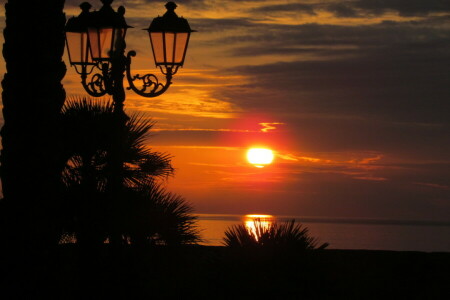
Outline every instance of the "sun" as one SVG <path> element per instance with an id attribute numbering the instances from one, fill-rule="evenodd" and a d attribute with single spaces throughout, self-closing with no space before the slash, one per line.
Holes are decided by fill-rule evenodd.
<path id="1" fill-rule="evenodd" d="M 247 159 L 249 163 L 254 165 L 255 167 L 262 168 L 266 165 L 271 164 L 274 158 L 274 154 L 272 150 L 264 148 L 250 148 L 247 152 Z"/>

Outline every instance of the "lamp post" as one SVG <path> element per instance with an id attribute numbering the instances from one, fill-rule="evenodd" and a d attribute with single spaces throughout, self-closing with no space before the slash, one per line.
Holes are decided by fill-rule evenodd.
<path id="1" fill-rule="evenodd" d="M 193 32 L 186 19 L 177 16 L 175 12 L 177 5 L 173 2 L 169 2 L 165 5 L 167 12 L 161 17 L 155 17 L 147 29 L 155 63 L 165 77 L 165 82 L 160 82 L 155 74 L 132 75 L 131 68 L 132 57 L 136 56 L 136 51 L 130 50 L 125 57 L 126 44 L 125 39 L 127 29 L 132 28 L 124 21 L 125 9 L 122 5 L 115 11 L 111 6 L 112 0 L 100 0 L 104 4 L 100 10 L 91 12 L 91 5 L 85 2 L 80 5 L 82 11 L 79 16 L 70 18 L 65 26 L 66 42 L 70 63 L 81 77 L 82 86 L 89 95 L 95 97 L 100 97 L 107 94 L 112 96 L 114 104 L 115 124 L 113 128 L 116 138 L 109 155 L 109 162 L 111 169 L 111 175 L 108 181 L 107 192 L 111 197 L 113 219 L 115 219 L 120 209 L 118 204 L 123 184 L 124 163 L 122 154 L 124 150 L 123 139 L 125 133 L 127 117 L 123 109 L 125 99 L 124 76 L 129 86 L 126 88 L 133 91 L 141 96 L 150 98 L 159 96 L 165 92 L 171 84 L 172 78 L 183 65 L 191 32 Z M 121 239 L 112 233 L 111 240 Z"/>

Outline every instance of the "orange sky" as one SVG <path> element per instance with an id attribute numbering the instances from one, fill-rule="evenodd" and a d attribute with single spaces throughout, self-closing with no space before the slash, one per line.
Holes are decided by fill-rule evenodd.
<path id="1" fill-rule="evenodd" d="M 443 1 L 395 0 L 378 1 L 362 0 L 334 1 L 330 0 L 284 1 L 191 0 L 178 2 L 177 14 L 189 20 L 192 28 L 198 30 L 191 38 L 185 65 L 174 77 L 172 87 L 162 96 L 150 100 L 128 92 L 125 106 L 128 113 L 143 113 L 157 122 L 149 144 L 152 149 L 172 154 L 176 175 L 167 181 L 167 188 L 182 195 L 193 204 L 197 213 L 257 213 L 311 216 L 450 220 L 450 125 L 449 121 L 450 105 L 450 6 Z M 133 63 L 134 73 L 157 72 L 153 65 L 147 34 L 140 28 L 146 28 L 153 17 L 164 14 L 164 1 L 114 1 L 113 6 L 125 5 L 128 24 L 135 27 L 127 35 L 127 50 L 135 49 L 139 53 Z M 247 147 L 264 146 L 276 151 L 275 163 L 260 170 L 247 163 L 245 157 Z M 68 96 L 86 95 L 73 68 L 69 68 L 63 83 Z M 66 16 L 79 15 L 78 1 L 66 0 Z M 101 1 L 90 1 L 97 10 Z M 2 60 L 0 72 L 6 71 Z"/>

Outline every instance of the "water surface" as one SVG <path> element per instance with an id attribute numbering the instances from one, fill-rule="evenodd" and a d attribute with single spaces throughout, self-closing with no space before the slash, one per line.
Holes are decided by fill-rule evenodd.
<path id="1" fill-rule="evenodd" d="M 364 219 L 343 219 L 279 216 L 274 216 L 279 221 L 286 221 L 294 218 L 308 228 L 311 236 L 316 237 L 319 243 L 329 242 L 329 249 L 356 249 L 379 250 L 412 251 L 439 252 L 450 252 L 450 222 L 416 221 L 390 220 Z M 242 224 L 245 220 L 245 216 L 235 215 L 203 214 L 199 214 L 199 225 L 206 245 L 222 245 L 225 230 L 232 225 Z"/>

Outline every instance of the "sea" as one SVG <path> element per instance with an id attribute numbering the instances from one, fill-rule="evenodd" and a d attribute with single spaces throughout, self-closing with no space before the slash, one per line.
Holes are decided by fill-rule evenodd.
<path id="1" fill-rule="evenodd" d="M 350 219 L 292 216 L 264 216 L 263 218 L 280 223 L 294 219 L 309 230 L 309 235 L 317 239 L 318 244 L 329 243 L 328 249 L 380 250 L 405 251 L 440 252 L 450 252 L 450 222 L 389 220 L 383 219 Z M 202 236 L 204 245 L 217 246 L 223 245 L 224 232 L 233 225 L 246 224 L 253 218 L 259 218 L 259 216 L 251 215 L 197 214 L 199 227 Z"/>

